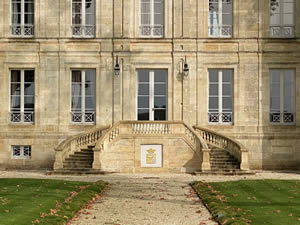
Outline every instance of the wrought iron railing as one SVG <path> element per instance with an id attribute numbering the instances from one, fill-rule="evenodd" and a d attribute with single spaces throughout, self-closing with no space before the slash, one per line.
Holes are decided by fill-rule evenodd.
<path id="1" fill-rule="evenodd" d="M 198 134 L 202 137 L 205 142 L 209 145 L 224 149 L 227 151 L 237 159 L 239 160 L 240 164 L 240 169 L 244 170 L 248 170 L 249 169 L 248 156 L 248 151 L 242 144 L 237 141 L 218 133 L 209 129 L 198 126 L 194 126 L 194 128 Z"/>
<path id="2" fill-rule="evenodd" d="M 87 26 L 79 25 L 72 25 L 71 30 L 72 28 L 72 36 L 75 37 L 87 37 L 92 38 L 90 37 L 95 37 L 95 25 L 85 25 Z"/>
<path id="3" fill-rule="evenodd" d="M 271 27 L 270 25 L 270 35 L 271 37 L 282 38 L 291 38 L 295 37 L 295 26 L 276 26 L 272 25 Z"/>
<path id="4" fill-rule="evenodd" d="M 10 122 L 17 123 L 33 123 L 34 121 L 34 113 L 33 111 L 23 112 L 13 111 L 11 112 L 10 113 Z"/>
<path id="5" fill-rule="evenodd" d="M 223 25 L 221 26 L 217 25 L 213 26 L 215 25 L 209 25 L 208 29 L 209 31 L 209 36 L 212 37 L 232 37 L 233 30 L 232 29 L 232 25 Z"/>
<path id="6" fill-rule="evenodd" d="M 287 124 L 291 124 L 295 123 L 295 113 L 287 113 L 271 112 L 270 115 L 270 122 L 276 124 L 283 123 Z"/>
<path id="7" fill-rule="evenodd" d="M 32 24 L 25 25 L 23 26 L 19 24 L 15 24 L 10 26 L 11 28 L 11 34 L 14 36 L 31 37 L 33 36 L 34 32 L 34 25 Z"/>
<path id="8" fill-rule="evenodd" d="M 80 112 L 71 112 L 71 121 L 74 123 L 95 123 L 95 119 L 96 113 L 94 112 L 84 112 L 86 113 Z"/>
<path id="9" fill-rule="evenodd" d="M 223 113 L 215 112 L 209 112 L 208 115 L 208 122 L 211 123 L 229 123 L 229 124 L 233 123 L 233 113 L 231 112 L 221 112 Z"/>
<path id="10" fill-rule="evenodd" d="M 163 37 L 164 27 L 163 25 L 141 25 L 140 28 L 140 35 L 146 37 Z"/>

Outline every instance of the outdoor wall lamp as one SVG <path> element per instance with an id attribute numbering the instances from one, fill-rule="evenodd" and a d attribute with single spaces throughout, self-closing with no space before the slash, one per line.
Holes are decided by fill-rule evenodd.
<path id="1" fill-rule="evenodd" d="M 121 75 L 120 74 L 120 65 L 118 61 L 118 56 L 116 56 L 116 62 L 114 68 L 114 74 L 117 76 Z"/>
<path id="2" fill-rule="evenodd" d="M 186 55 L 183 63 L 183 73 L 184 77 L 187 77 L 189 74 L 189 66 L 186 59 Z"/>

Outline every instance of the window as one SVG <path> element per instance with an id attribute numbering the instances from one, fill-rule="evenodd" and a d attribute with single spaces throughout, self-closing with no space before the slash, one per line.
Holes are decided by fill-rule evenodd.
<path id="1" fill-rule="evenodd" d="M 32 123 L 34 120 L 34 96 L 35 92 L 34 81 L 34 70 L 11 70 L 10 87 L 10 122 Z"/>
<path id="2" fill-rule="evenodd" d="M 12 158 L 15 159 L 30 159 L 31 157 L 31 146 L 12 146 Z"/>
<path id="3" fill-rule="evenodd" d="M 72 0 L 72 33 L 73 37 L 94 37 L 95 35 L 95 0 Z"/>
<path id="4" fill-rule="evenodd" d="M 11 0 L 11 33 L 13 36 L 32 37 L 34 33 L 34 1 L 32 0 Z"/>
<path id="5" fill-rule="evenodd" d="M 86 70 L 72 70 L 72 89 L 71 110 L 71 114 L 72 122 L 77 123 L 95 123 L 95 94 L 96 90 L 95 87 L 96 71 L 93 69 L 88 69 Z"/>
<path id="6" fill-rule="evenodd" d="M 270 71 L 270 122 L 275 124 L 279 124 L 281 123 L 286 124 L 290 124 L 295 122 L 295 70 L 286 70 L 274 69 Z"/>
<path id="7" fill-rule="evenodd" d="M 146 37 L 163 37 L 164 27 L 164 0 L 140 0 L 141 2 L 141 18 L 140 31 L 140 35 Z"/>
<path id="8" fill-rule="evenodd" d="M 229 69 L 218 70 L 216 69 L 209 69 L 209 103 L 208 110 L 209 108 L 208 117 L 209 123 L 233 123 L 233 70 Z"/>
<path id="9" fill-rule="evenodd" d="M 212 37 L 231 37 L 232 35 L 232 25 L 233 21 L 232 10 L 232 0 L 209 0 L 209 7 L 208 24 L 209 36 Z"/>
<path id="10" fill-rule="evenodd" d="M 270 36 L 273 37 L 294 37 L 295 30 L 294 17 L 294 0 L 270 0 Z"/>

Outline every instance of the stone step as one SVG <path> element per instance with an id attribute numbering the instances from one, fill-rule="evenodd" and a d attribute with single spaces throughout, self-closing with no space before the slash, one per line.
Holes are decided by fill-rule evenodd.
<path id="1" fill-rule="evenodd" d="M 72 158 L 67 158 L 66 157 L 65 162 L 92 162 L 93 160 L 93 158 L 84 158 L 78 157 L 74 157 Z"/>
<path id="2" fill-rule="evenodd" d="M 211 165 L 239 165 L 241 164 L 236 161 L 232 161 L 231 163 L 231 161 L 227 162 L 229 161 L 225 162 L 227 161 L 222 161 L 214 162 L 210 161 Z"/>
<path id="3" fill-rule="evenodd" d="M 93 159 L 93 155 L 71 155 L 70 154 L 69 159 Z"/>
<path id="4" fill-rule="evenodd" d="M 252 171 L 235 170 L 212 170 L 210 171 L 203 171 L 195 172 L 195 175 L 203 176 L 214 175 L 223 175 L 234 176 L 251 175 L 255 175 L 256 173 Z"/>
<path id="5" fill-rule="evenodd" d="M 240 167 L 239 166 L 235 166 L 231 165 L 232 166 L 217 166 L 217 167 L 215 166 L 211 166 L 211 170 L 228 170 L 239 169 Z"/>
<path id="6" fill-rule="evenodd" d="M 96 174 L 105 174 L 105 172 L 101 170 L 88 168 L 78 168 L 74 169 L 60 169 L 53 171 L 49 171 L 45 174 L 50 175 L 79 175 Z"/>
<path id="7" fill-rule="evenodd" d="M 239 162 L 235 159 L 222 159 L 216 158 L 218 159 L 210 159 L 210 162 L 213 163 L 225 162 L 228 163 L 226 162 L 230 163 L 233 162 L 231 163 Z"/>
<path id="8" fill-rule="evenodd" d="M 79 152 L 76 152 L 72 155 L 81 155 L 84 156 L 82 155 L 86 156 L 85 155 L 92 156 L 93 156 L 93 152 L 83 151 Z"/>
<path id="9" fill-rule="evenodd" d="M 80 167 L 78 168 L 82 167 L 87 168 L 85 167 L 92 168 L 92 163 L 94 162 L 90 161 L 92 162 L 64 162 L 63 164 L 64 168 L 65 166 L 69 168 L 71 167 L 71 168 L 73 167 L 75 168 Z"/>

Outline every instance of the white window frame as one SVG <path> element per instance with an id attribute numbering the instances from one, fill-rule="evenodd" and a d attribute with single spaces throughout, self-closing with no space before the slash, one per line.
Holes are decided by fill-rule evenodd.
<path id="1" fill-rule="evenodd" d="M 11 155 L 12 159 L 31 159 L 32 151 L 32 149 L 30 145 L 14 145 L 12 146 L 11 147 L 12 152 Z M 20 155 L 16 155 L 15 152 L 15 151 L 19 151 L 20 153 Z M 25 152 L 27 151 L 28 153 Z"/>
<path id="2" fill-rule="evenodd" d="M 76 14 L 73 12 L 73 8 L 74 0 L 72 0 L 71 7 L 71 20 L 72 24 L 71 29 L 72 33 L 72 37 L 77 38 L 94 38 L 95 36 L 95 24 L 91 25 L 89 24 L 88 26 L 86 23 L 86 7 L 85 9 L 86 4 L 86 0 L 81 0 L 81 24 L 73 24 L 73 14 Z M 94 5 L 94 10 L 93 14 L 95 22 L 96 24 L 96 0 L 92 0 L 92 1 Z"/>
<path id="3" fill-rule="evenodd" d="M 71 119 L 71 123 L 76 124 L 81 124 L 79 123 L 86 124 L 95 124 L 96 122 L 96 69 L 73 69 L 71 71 L 71 91 L 70 89 L 71 94 L 70 109 Z M 95 70 L 95 107 L 94 111 L 87 112 L 86 108 L 85 99 L 86 96 L 85 91 L 85 90 L 86 70 Z M 72 90 L 72 81 L 73 71 L 81 71 L 81 110 L 80 112 L 72 111 L 72 99 L 73 95 Z"/>
<path id="4" fill-rule="evenodd" d="M 270 108 L 269 106 L 270 114 L 270 123 L 273 125 L 295 125 L 296 123 L 296 115 L 295 111 L 293 112 L 284 112 L 284 101 L 285 97 L 284 92 L 285 92 L 284 81 L 285 72 L 288 71 L 293 71 L 293 75 L 294 81 L 296 81 L 295 70 L 293 69 L 271 69 L 270 72 Z M 272 90 L 272 71 L 275 71 L 273 70 L 280 71 L 280 112 L 272 112 L 271 109 L 271 100 L 272 94 L 271 96 Z M 296 106 L 296 87 L 294 83 L 294 91 L 293 102 L 295 108 Z"/>
<path id="5" fill-rule="evenodd" d="M 234 121 L 234 74 L 234 70 L 232 69 L 216 69 L 212 68 L 208 70 L 208 103 L 207 107 L 208 111 L 208 123 L 211 124 L 227 124 L 232 125 Z M 222 87 L 223 83 L 223 71 L 225 70 L 231 70 L 232 72 L 231 89 L 231 96 L 230 96 L 232 100 L 232 111 L 230 112 L 223 112 L 223 103 L 222 101 L 224 96 Z M 218 95 L 213 97 L 218 97 L 218 107 L 217 112 L 211 112 L 209 106 L 209 100 L 212 95 L 210 95 L 210 91 L 209 91 L 211 83 L 218 84 Z M 210 70 L 218 70 L 218 82 L 210 82 L 209 71 Z"/>
<path id="6" fill-rule="evenodd" d="M 270 14 L 270 37 L 275 38 L 294 38 L 295 36 L 295 11 L 296 9 L 295 0 L 270 0 L 270 6 L 269 4 Z M 284 13 L 284 1 L 293 1 L 293 24 L 284 24 L 284 17 L 283 19 Z M 280 24 L 271 24 L 272 6 L 273 4 L 277 4 L 278 3 L 279 4 L 279 8 L 280 12 L 279 11 L 280 20 Z M 277 1 L 275 2 L 272 1 Z"/>
<path id="7" fill-rule="evenodd" d="M 9 121 L 12 123 L 21 123 L 32 124 L 34 123 L 35 111 L 35 80 L 36 78 L 34 69 L 10 69 L 9 80 L 9 91 L 10 89 L 9 96 L 9 100 L 10 104 L 9 111 Z M 33 71 L 34 73 L 34 109 L 30 112 L 31 111 L 27 111 L 25 112 L 24 96 L 25 83 L 24 72 L 27 71 Z M 14 71 L 19 71 L 21 72 L 20 93 L 20 103 L 21 109 L 20 107 L 20 112 L 13 112 L 11 108 L 11 96 L 12 98 L 11 91 L 11 86 L 12 82 L 11 77 L 11 72 Z"/>
<path id="8" fill-rule="evenodd" d="M 232 24 L 230 25 L 223 25 L 223 16 L 222 18 L 223 12 L 223 0 L 212 0 L 218 2 L 218 12 L 217 12 L 219 20 L 218 18 L 218 21 L 217 28 L 213 28 L 215 27 L 210 23 L 210 9 L 208 9 L 208 33 L 209 37 L 216 37 L 227 38 L 231 38 L 233 35 L 233 0 L 231 0 L 232 2 L 232 7 L 231 11 L 232 17 Z M 217 35 L 211 34 L 211 29 L 217 29 Z M 211 0 L 207 0 L 209 1 Z"/>
<path id="9" fill-rule="evenodd" d="M 139 22 L 140 26 L 139 29 L 139 33 L 140 37 L 145 38 L 162 38 L 164 37 L 165 23 L 165 0 L 161 0 L 163 1 L 163 10 L 162 8 L 163 16 L 163 24 L 155 24 L 155 20 L 154 5 L 155 0 L 150 0 L 150 24 L 142 24 L 142 0 L 140 0 L 140 5 Z"/>
<path id="10" fill-rule="evenodd" d="M 31 24 L 25 24 L 25 0 L 10 0 L 10 32 L 13 37 L 31 38 L 34 34 L 34 26 L 35 8 L 35 4 L 34 0 L 31 0 L 31 1 L 33 5 L 33 23 Z M 22 2 L 21 3 L 21 13 L 20 11 L 21 17 L 21 24 L 14 24 L 12 23 L 13 9 L 12 4 L 16 1 Z"/>

